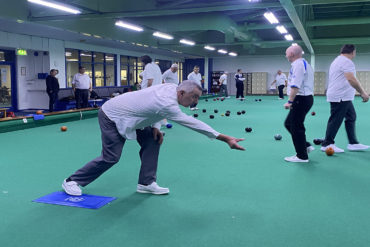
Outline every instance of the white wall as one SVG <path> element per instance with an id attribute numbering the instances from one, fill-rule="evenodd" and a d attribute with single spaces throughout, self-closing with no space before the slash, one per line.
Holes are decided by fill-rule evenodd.
<path id="1" fill-rule="evenodd" d="M 33 55 L 35 51 L 28 50 L 28 56 L 17 56 L 17 78 L 18 100 L 18 108 L 23 110 L 24 109 L 48 109 L 48 97 L 45 91 L 46 89 L 46 84 L 44 79 L 38 79 L 38 73 L 48 73 L 50 63 L 49 59 L 49 55 L 44 55 L 44 51 L 38 51 L 38 56 Z M 22 71 L 26 71 L 24 75 L 22 75 Z"/>
<path id="2" fill-rule="evenodd" d="M 278 69 L 280 69 L 285 72 L 288 72 L 290 69 L 290 64 L 285 57 L 286 56 L 251 56 L 229 57 L 213 58 L 214 63 L 213 66 L 214 71 L 223 71 L 236 72 L 236 70 L 240 68 L 245 72 L 268 72 L 267 85 L 268 89 L 274 78 Z M 331 62 L 333 61 L 338 54 L 334 54 L 332 55 L 320 55 L 316 56 L 315 61 L 315 71 L 320 72 L 326 72 L 328 78 L 328 73 Z M 370 71 L 370 54 L 364 54 L 358 53 L 354 60 L 353 60 L 356 66 L 356 71 Z M 305 57 L 307 61 L 310 61 L 310 56 Z"/>

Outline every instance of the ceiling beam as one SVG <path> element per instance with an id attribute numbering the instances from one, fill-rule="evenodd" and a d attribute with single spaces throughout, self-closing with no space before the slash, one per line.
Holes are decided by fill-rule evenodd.
<path id="1" fill-rule="evenodd" d="M 274 29 L 277 25 L 265 24 L 248 24 L 246 27 L 247 30 L 259 30 L 270 29 Z M 282 23 L 278 25 L 282 25 L 283 25 L 287 28 L 291 28 L 296 27 L 291 23 Z"/>
<path id="2" fill-rule="evenodd" d="M 116 12 L 100 14 L 89 14 L 71 15 L 40 17 L 30 17 L 29 20 L 32 21 L 53 21 L 76 20 L 81 20 L 85 19 L 89 20 L 91 19 L 114 18 L 137 17 L 164 16 L 171 16 L 183 14 L 205 13 L 214 12 L 220 12 L 236 10 L 247 9 L 263 9 L 273 7 L 280 7 L 280 3 L 255 3 L 251 4 L 247 3 L 245 4 L 232 5 L 224 6 L 216 6 L 199 8 L 199 7 L 186 8 L 168 9 L 154 10 L 136 11 L 120 12 Z"/>
<path id="3" fill-rule="evenodd" d="M 349 38 L 340 38 L 322 39 L 315 39 L 311 40 L 314 45 L 322 46 L 327 45 L 327 46 L 336 45 L 352 44 L 359 45 L 368 45 L 370 42 L 370 37 L 351 37 Z"/>
<path id="4" fill-rule="evenodd" d="M 313 56 L 314 52 L 314 51 L 309 39 L 309 38 L 299 17 L 293 4 L 291 0 L 280 0 L 281 5 L 283 6 L 291 20 L 299 34 L 300 34 L 301 38 L 309 51 Z"/>
<path id="5" fill-rule="evenodd" d="M 355 3 L 361 3 L 370 2 L 370 0 L 324 0 L 326 1 L 320 0 L 294 0 L 293 3 L 295 6 L 300 5 L 319 5 L 334 4 L 338 4 Z"/>
<path id="6" fill-rule="evenodd" d="M 366 24 L 370 24 L 370 17 L 358 17 L 354 18 L 346 18 L 330 19 L 314 20 L 310 20 L 306 22 L 307 26 L 312 26 L 310 27 L 317 26 L 329 26 L 348 25 L 353 25 Z"/>

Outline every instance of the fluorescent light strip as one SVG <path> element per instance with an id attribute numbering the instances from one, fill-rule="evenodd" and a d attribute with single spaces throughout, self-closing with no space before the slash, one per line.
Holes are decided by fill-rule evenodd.
<path id="1" fill-rule="evenodd" d="M 115 25 L 121 27 L 132 30 L 139 32 L 142 32 L 144 29 L 138 26 L 124 22 L 120 21 L 116 21 Z"/>
<path id="2" fill-rule="evenodd" d="M 194 46 L 195 44 L 195 42 L 193 41 L 188 40 L 184 39 L 181 39 L 179 42 L 183 44 L 190 45 L 190 46 Z"/>
<path id="3" fill-rule="evenodd" d="M 237 56 L 238 54 L 234 52 L 230 52 L 229 55 L 232 56 Z"/>
<path id="4" fill-rule="evenodd" d="M 28 0 L 28 2 L 29 2 L 41 5 L 52 8 L 67 12 L 74 14 L 80 14 L 81 12 L 79 10 L 70 8 L 59 4 L 49 2 L 42 0 Z"/>
<path id="5" fill-rule="evenodd" d="M 266 12 L 265 14 L 264 12 L 264 17 L 272 24 L 276 24 L 280 22 L 278 20 L 272 12 Z"/>
<path id="6" fill-rule="evenodd" d="M 216 50 L 216 48 L 214 47 L 208 46 L 204 46 L 204 50 L 205 49 L 212 51 Z"/>
<path id="7" fill-rule="evenodd" d="M 219 49 L 218 52 L 223 54 L 227 54 L 228 52 L 227 51 L 223 49 Z"/>
<path id="8" fill-rule="evenodd" d="M 288 34 L 284 36 L 286 40 L 291 41 L 293 41 L 293 39 L 292 35 Z"/>
<path id="9" fill-rule="evenodd" d="M 288 33 L 287 29 L 282 25 L 278 25 L 280 26 L 276 26 L 276 28 L 281 34 L 285 34 Z"/>
<path id="10" fill-rule="evenodd" d="M 172 40 L 174 37 L 170 35 L 163 33 L 159 32 L 155 32 L 154 31 L 153 36 L 165 39 Z"/>

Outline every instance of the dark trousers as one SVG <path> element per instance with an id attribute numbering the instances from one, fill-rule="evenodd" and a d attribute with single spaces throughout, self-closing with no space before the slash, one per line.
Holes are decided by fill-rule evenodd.
<path id="1" fill-rule="evenodd" d="M 291 135 L 296 152 L 298 158 L 306 160 L 308 157 L 307 151 L 307 147 L 312 145 L 306 141 L 305 129 L 304 122 L 306 115 L 312 107 L 313 103 L 313 95 L 307 96 L 301 96 L 297 95 L 294 100 L 293 104 L 285 121 L 285 126 Z"/>
<path id="2" fill-rule="evenodd" d="M 98 115 L 99 123 L 101 131 L 102 147 L 102 151 L 100 156 L 89 162 L 68 178 L 71 180 L 77 182 L 80 186 L 85 186 L 92 182 L 119 161 L 126 139 L 121 136 L 118 131 L 114 122 L 109 119 L 100 108 Z M 141 159 L 141 166 L 138 183 L 144 185 L 148 185 L 157 180 L 156 179 L 157 168 L 160 145 L 153 137 L 152 129 L 151 127 L 147 127 L 141 130 L 136 130 L 137 137 L 137 141 L 141 147 L 139 154 Z"/>
<path id="3" fill-rule="evenodd" d="M 190 105 L 190 108 L 195 108 L 197 105 L 197 103 Z"/>
<path id="4" fill-rule="evenodd" d="M 53 91 L 52 93 L 48 93 L 49 99 L 49 112 L 53 112 L 54 110 L 54 105 L 58 97 L 58 93 L 57 91 L 55 92 Z"/>
<path id="5" fill-rule="evenodd" d="M 236 82 L 237 91 L 236 96 L 236 98 L 240 98 L 238 97 L 244 98 L 244 93 L 243 95 L 244 91 L 244 83 L 242 82 Z"/>
<path id="6" fill-rule="evenodd" d="M 219 94 L 219 96 L 222 96 L 223 92 L 225 95 L 225 97 L 228 97 L 228 94 L 227 85 L 223 84 L 221 84 Z"/>
<path id="7" fill-rule="evenodd" d="M 278 85 L 279 97 L 280 98 L 284 99 L 284 95 L 283 90 L 285 87 L 285 85 L 280 85 L 279 87 Z"/>
<path id="8" fill-rule="evenodd" d="M 349 143 L 350 144 L 357 144 L 359 143 L 356 136 L 355 130 L 356 112 L 353 105 L 352 101 L 343 101 L 339 102 L 330 102 L 331 111 L 331 115 L 328 121 L 325 139 L 321 146 L 327 146 L 335 143 L 334 140 L 337 133 L 344 119 L 345 119 L 345 127 Z"/>
<path id="9" fill-rule="evenodd" d="M 89 89 L 76 89 L 75 92 L 76 105 L 77 109 L 83 108 L 87 108 L 88 106 Z"/>

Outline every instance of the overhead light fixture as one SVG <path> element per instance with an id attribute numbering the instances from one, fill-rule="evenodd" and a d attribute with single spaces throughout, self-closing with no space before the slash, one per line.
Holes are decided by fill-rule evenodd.
<path id="1" fill-rule="evenodd" d="M 237 56 L 238 54 L 234 52 L 227 53 L 231 56 Z"/>
<path id="2" fill-rule="evenodd" d="M 98 38 L 103 38 L 101 36 L 97 35 L 93 35 L 93 37 Z"/>
<path id="3" fill-rule="evenodd" d="M 159 32 L 155 32 L 154 31 L 153 36 L 165 39 L 172 40 L 174 37 L 168 34 L 163 33 Z"/>
<path id="4" fill-rule="evenodd" d="M 293 41 L 293 39 L 292 35 L 288 34 L 284 36 L 286 40 L 291 41 Z"/>
<path id="5" fill-rule="evenodd" d="M 205 49 L 213 51 L 217 49 L 216 48 L 211 46 L 204 46 L 204 50 Z"/>
<path id="6" fill-rule="evenodd" d="M 194 46 L 195 44 L 195 42 L 193 41 L 188 40 L 184 39 L 181 39 L 179 42 L 183 44 Z"/>
<path id="7" fill-rule="evenodd" d="M 285 34 L 288 33 L 287 29 L 282 25 L 278 25 L 280 26 L 276 26 L 276 28 L 281 34 Z"/>
<path id="8" fill-rule="evenodd" d="M 219 49 L 218 52 L 223 54 L 227 54 L 228 52 L 227 51 L 223 49 Z"/>
<path id="9" fill-rule="evenodd" d="M 52 8 L 56 9 L 70 13 L 75 14 L 80 14 L 81 12 L 79 10 L 64 6 L 60 4 L 53 3 L 42 0 L 28 0 L 28 2 L 29 2 L 41 5 Z"/>
<path id="10" fill-rule="evenodd" d="M 295 43 L 292 43 L 292 46 L 297 46 L 299 44 Z"/>
<path id="11" fill-rule="evenodd" d="M 276 24 L 280 22 L 278 20 L 272 12 L 266 12 L 265 11 L 264 16 L 271 24 Z"/>
<path id="12" fill-rule="evenodd" d="M 139 32 L 142 32 L 144 29 L 138 26 L 128 23 L 121 21 L 116 21 L 115 25 L 121 27 L 132 30 Z"/>

